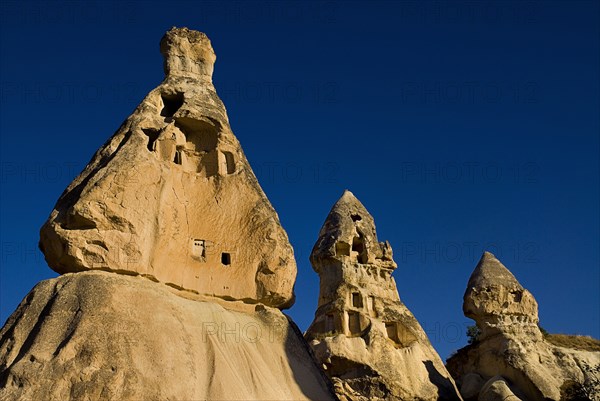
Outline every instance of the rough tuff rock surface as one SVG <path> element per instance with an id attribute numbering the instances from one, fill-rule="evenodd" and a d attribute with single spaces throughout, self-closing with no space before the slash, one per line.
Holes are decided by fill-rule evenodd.
<path id="1" fill-rule="evenodd" d="M 277 308 L 227 301 L 204 301 L 201 296 L 176 290 L 140 277 L 120 275 L 101 271 L 92 271 L 69 274 L 41 282 L 30 292 L 0 332 L 0 400 L 238 400 L 335 400 L 326 379 L 317 366 L 299 330 Z"/>
<path id="2" fill-rule="evenodd" d="M 378 242 L 373 218 L 351 192 L 346 191 L 333 207 L 322 228 L 311 255 L 311 264 L 320 277 L 320 296 L 314 321 L 305 334 L 318 359 L 335 386 L 336 393 L 341 400 L 454 400 L 460 398 L 453 381 L 416 319 L 400 300 L 392 273 L 396 266 L 392 258 L 392 250 L 389 243 Z"/>
<path id="3" fill-rule="evenodd" d="M 164 58 L 165 79 L 156 89 L 152 90 L 109 140 L 97 152 L 84 170 L 62 194 L 41 232 L 40 246 L 50 267 L 59 273 L 83 271 L 96 269 L 148 276 L 172 286 L 226 299 L 243 300 L 284 308 L 293 305 L 293 286 L 296 275 L 296 266 L 292 248 L 275 212 L 259 185 L 230 126 L 224 106 L 211 83 L 215 56 L 209 40 L 204 34 L 184 28 L 173 28 L 161 39 L 160 48 Z"/>
<path id="4" fill-rule="evenodd" d="M 540 339 L 542 334 L 538 328 L 538 305 L 532 294 L 528 290 L 524 289 L 509 270 L 489 252 L 485 252 L 469 280 L 464 297 L 463 309 L 465 316 L 474 319 L 481 333 L 478 339 L 482 340 L 497 333 L 527 334 Z"/>
<path id="5" fill-rule="evenodd" d="M 519 399 L 535 401 L 562 399 L 561 389 L 570 382 L 584 382 L 588 373 L 585 366 L 595 367 L 600 363 L 600 352 L 584 351 L 555 346 L 545 341 L 538 325 L 538 305 L 532 294 L 521 286 L 509 270 L 490 253 L 485 252 L 470 278 L 464 297 L 463 310 L 466 316 L 474 319 L 481 334 L 476 342 L 458 351 L 456 355 L 448 359 L 447 367 L 457 381 L 465 400 L 494 400 Z"/>

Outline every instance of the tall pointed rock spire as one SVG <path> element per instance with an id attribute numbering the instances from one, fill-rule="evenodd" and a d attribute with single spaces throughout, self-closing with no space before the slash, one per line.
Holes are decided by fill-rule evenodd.
<path id="1" fill-rule="evenodd" d="M 459 399 L 454 383 L 417 320 L 400 300 L 392 273 L 396 266 L 389 243 L 378 241 L 374 220 L 367 210 L 351 192 L 346 191 L 333 207 L 324 223 L 310 257 L 313 268 L 320 276 L 320 294 L 315 318 L 305 335 L 316 355 L 334 384 L 339 398 L 346 400 L 393 400 L 397 399 L 446 400 Z"/>

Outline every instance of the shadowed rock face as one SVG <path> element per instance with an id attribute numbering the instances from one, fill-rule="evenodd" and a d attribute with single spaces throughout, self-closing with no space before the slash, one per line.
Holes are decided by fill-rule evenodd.
<path id="1" fill-rule="evenodd" d="M 333 207 L 322 228 L 310 258 L 314 269 L 320 276 L 320 290 L 318 306 L 314 319 L 305 336 L 334 384 L 340 400 L 422 400 L 459 399 L 458 393 L 450 376 L 416 319 L 400 300 L 392 273 L 396 266 L 389 243 L 378 241 L 373 218 L 351 192 L 346 191 Z"/>
<path id="2" fill-rule="evenodd" d="M 50 267 L 60 274 L 94 269 L 144 275 L 172 286 L 222 298 L 244 300 L 284 308 L 292 305 L 296 266 L 292 248 L 275 212 L 259 185 L 238 141 L 231 130 L 225 108 L 211 83 L 215 55 L 207 35 L 184 28 L 172 28 L 162 39 L 160 48 L 165 60 L 165 80 L 147 96 L 110 139 L 98 150 L 84 170 L 65 190 L 41 231 L 40 246 Z"/>
<path id="3" fill-rule="evenodd" d="M 592 367 L 600 365 L 600 352 L 583 351 L 554 346 L 544 339 L 538 325 L 538 305 L 532 294 L 522 286 L 508 269 L 491 253 L 485 252 L 470 277 L 464 297 L 463 310 L 466 316 L 474 319 L 481 334 L 476 342 L 460 350 L 448 360 L 447 367 L 459 386 L 465 400 L 529 400 L 533 401 L 560 400 L 563 396 L 561 388 L 566 384 L 574 381 L 582 383 L 589 377 L 585 365 Z"/>

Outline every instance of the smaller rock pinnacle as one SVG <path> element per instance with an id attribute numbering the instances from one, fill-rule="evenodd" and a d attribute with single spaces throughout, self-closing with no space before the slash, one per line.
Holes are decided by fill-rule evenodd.
<path id="1" fill-rule="evenodd" d="M 180 28 L 172 27 L 162 38 L 160 44 L 160 48 L 164 58 L 164 69 L 166 77 L 184 77 L 197 79 L 211 82 L 216 57 L 209 39 L 204 33 L 186 28 Z"/>

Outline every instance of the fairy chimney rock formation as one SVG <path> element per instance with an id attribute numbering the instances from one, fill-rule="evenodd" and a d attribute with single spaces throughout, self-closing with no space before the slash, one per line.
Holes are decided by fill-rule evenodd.
<path id="1" fill-rule="evenodd" d="M 336 400 L 330 383 L 318 366 L 299 328 L 278 309 L 292 305 L 296 267 L 292 248 L 276 214 L 259 185 L 229 125 L 226 111 L 211 82 L 215 54 L 205 34 L 184 28 L 173 28 L 163 37 L 160 47 L 165 59 L 165 81 L 152 90 L 64 192 L 41 230 L 40 246 L 50 267 L 63 275 L 38 283 L 0 329 L 0 400 L 63 400 L 67 399 L 162 400 Z"/>
<path id="2" fill-rule="evenodd" d="M 587 368 L 600 366 L 600 352 L 555 346 L 543 336 L 538 325 L 538 305 L 532 294 L 520 284 L 512 273 L 491 253 L 485 252 L 470 277 L 464 297 L 463 309 L 465 316 L 475 320 L 480 333 L 471 344 L 459 350 L 447 360 L 447 367 L 456 381 L 465 401 L 486 400 L 520 400 L 541 401 L 566 399 L 564 391 L 573 382 L 585 383 L 590 377 L 594 381 L 594 373 Z"/>
<path id="3" fill-rule="evenodd" d="M 417 400 L 458 399 L 457 391 L 451 378 L 418 322 L 400 300 L 392 273 L 396 267 L 389 242 L 378 242 L 373 218 L 355 196 L 346 190 L 343 195 L 333 207 L 322 228 L 310 258 L 313 268 L 320 276 L 320 290 L 318 306 L 314 320 L 305 335 L 316 355 L 334 384 L 338 397 L 343 400 Z"/>
<path id="4" fill-rule="evenodd" d="M 474 319 L 481 332 L 480 339 L 501 332 L 518 332 L 525 331 L 532 335 L 540 337 L 541 333 L 538 327 L 538 306 L 536 300 L 528 290 L 524 289 L 509 270 L 490 252 L 484 252 L 478 264 L 470 277 L 464 297 L 463 309 L 465 316 Z"/>
<path id="5" fill-rule="evenodd" d="M 319 307 L 344 298 L 353 297 L 351 288 L 364 288 L 371 292 L 377 292 L 377 297 L 393 300 L 399 300 L 395 282 L 391 275 L 396 266 L 392 258 L 392 249 L 388 242 L 378 242 L 373 218 L 359 201 L 351 192 L 346 190 L 342 196 L 333 207 L 320 232 L 319 237 L 312 251 L 310 259 L 315 271 L 320 275 L 321 283 L 321 289 L 319 299 Z M 371 308 L 371 312 L 375 314 L 374 294 L 369 299 L 366 294 L 354 295 L 356 305 L 363 304 Z"/>
<path id="6" fill-rule="evenodd" d="M 159 46 L 164 57 L 165 80 L 147 96 L 110 139 L 96 153 L 83 171 L 62 194 L 41 231 L 40 246 L 50 267 L 59 273 L 99 270 L 142 275 L 178 288 L 225 299 L 259 302 L 279 308 L 289 307 L 293 302 L 293 286 L 296 275 L 296 266 L 292 248 L 275 212 L 262 190 L 230 126 L 224 105 L 218 97 L 211 80 L 215 56 L 209 39 L 202 33 L 184 28 L 173 28 L 165 34 Z"/>

